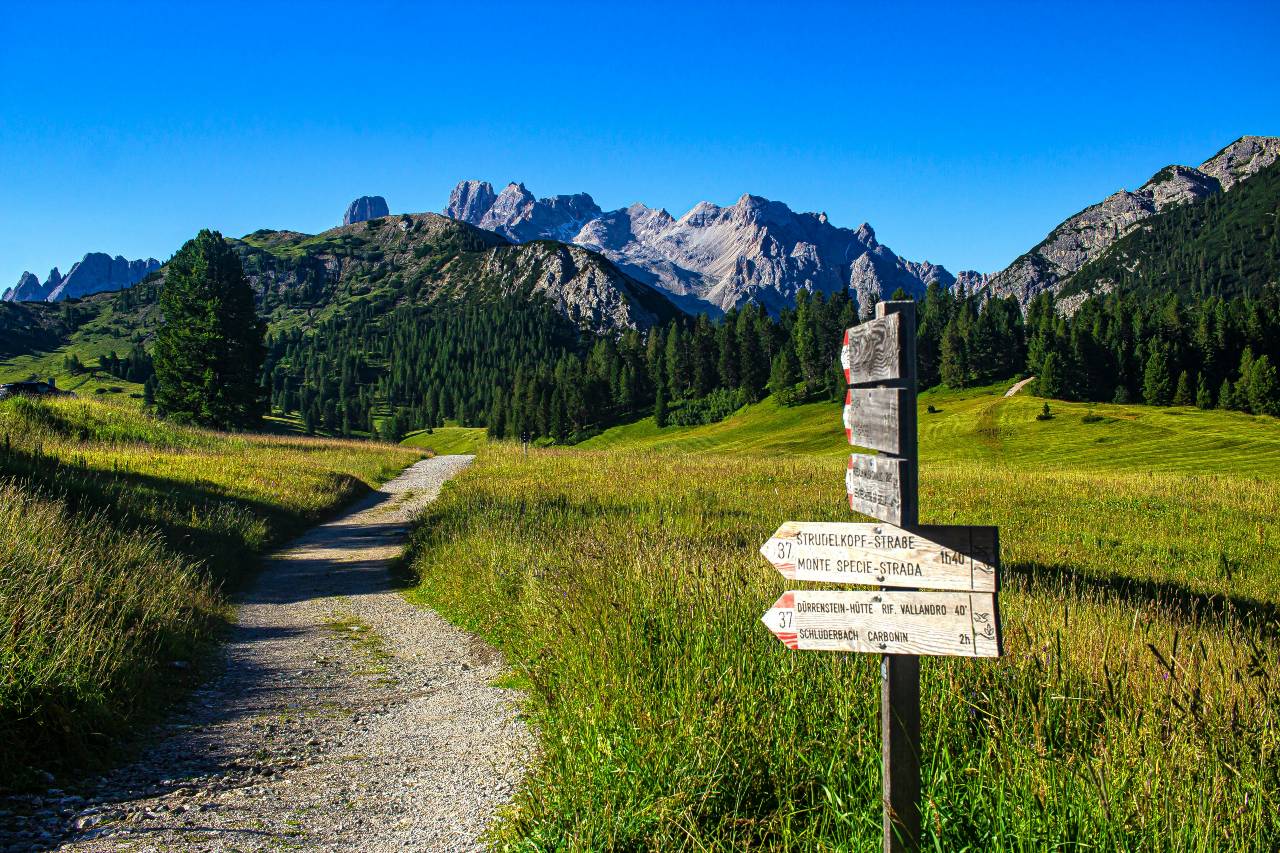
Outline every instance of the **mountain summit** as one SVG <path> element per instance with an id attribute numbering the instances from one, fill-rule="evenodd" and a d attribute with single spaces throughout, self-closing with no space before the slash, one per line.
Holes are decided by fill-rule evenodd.
<path id="1" fill-rule="evenodd" d="M 343 221 L 343 226 L 379 218 L 389 215 L 389 210 L 386 200 L 381 196 L 363 196 L 351 202 L 344 214 Z"/>
<path id="2" fill-rule="evenodd" d="M 825 213 L 796 213 L 783 203 L 747 194 L 727 208 L 703 201 L 677 219 L 665 210 L 638 204 L 605 213 L 587 193 L 536 198 L 522 183 L 510 183 L 498 194 L 487 181 L 462 181 L 454 188 L 444 212 L 448 216 L 500 234 L 517 243 L 546 238 L 572 243 L 600 252 L 633 277 L 667 292 L 684 310 L 717 314 L 752 300 L 775 312 L 793 304 L 800 288 L 831 294 L 847 287 L 855 292 L 865 313 L 876 299 L 887 299 L 898 287 L 918 297 L 932 280 L 950 288 L 957 278 L 940 265 L 904 260 L 878 241 L 872 228 L 864 222 L 857 230 L 832 226 Z M 985 276 L 966 272 L 963 283 L 968 288 L 985 284 Z"/>

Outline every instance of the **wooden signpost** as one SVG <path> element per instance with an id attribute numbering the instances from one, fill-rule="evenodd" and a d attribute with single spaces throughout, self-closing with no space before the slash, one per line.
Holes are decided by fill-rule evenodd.
<path id="1" fill-rule="evenodd" d="M 998 657 L 1002 652 L 998 604 L 999 576 L 999 535 L 995 527 L 919 525 L 914 301 L 878 303 L 874 319 L 845 331 L 840 358 L 848 385 L 843 424 L 850 444 L 879 454 L 852 453 L 846 469 L 846 489 L 852 510 L 879 519 L 880 523 L 785 522 L 761 548 L 762 555 L 787 579 L 875 586 L 883 589 L 850 591 L 795 590 L 784 593 L 761 620 L 789 649 L 881 653 L 881 692 L 883 851 L 892 853 L 920 848 L 920 754 L 919 655 Z"/>

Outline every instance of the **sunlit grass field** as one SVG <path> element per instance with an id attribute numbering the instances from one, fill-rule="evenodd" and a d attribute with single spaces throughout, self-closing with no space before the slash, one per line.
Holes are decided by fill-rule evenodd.
<path id="1" fill-rule="evenodd" d="M 462 427 L 450 424 L 445 426 L 436 428 L 429 432 L 424 430 L 412 433 L 401 442 L 405 446 L 429 450 L 438 455 L 467 454 L 475 454 L 487 441 L 485 428 Z"/>
<path id="2" fill-rule="evenodd" d="M 83 400 L 38 401 L 20 398 L 0 403 L 0 786 L 21 784 L 33 769 L 52 770 L 105 757 L 116 737 L 157 705 L 178 661 L 190 667 L 201 645 L 225 616 L 222 593 L 256 563 L 256 555 L 319 520 L 421 456 L 421 452 L 388 444 L 218 433 L 172 426 L 123 407 Z"/>
<path id="3" fill-rule="evenodd" d="M 657 431 L 650 422 L 611 430 L 588 444 L 609 449 L 519 450 L 492 444 L 428 512 L 415 542 L 418 599 L 490 639 L 506 653 L 542 740 L 541 760 L 493 839 L 517 849 L 879 849 L 878 659 L 866 656 L 790 652 L 758 620 L 787 584 L 756 551 L 782 520 L 852 520 L 842 489 L 843 437 L 835 405 L 780 408 L 768 400 L 718 425 Z M 1274 421 L 1224 413 L 1050 402 L 1053 419 L 1036 421 L 1044 401 L 985 391 L 921 395 L 921 519 L 929 523 L 1000 524 L 1005 588 L 1001 601 L 1007 655 L 999 661 L 927 659 L 923 669 L 924 821 L 930 850 L 1273 850 L 1280 846 L 1279 568 L 1273 552 L 1280 537 L 1280 433 Z"/>

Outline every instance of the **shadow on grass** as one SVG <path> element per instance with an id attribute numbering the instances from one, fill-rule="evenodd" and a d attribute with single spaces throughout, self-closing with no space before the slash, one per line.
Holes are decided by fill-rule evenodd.
<path id="1" fill-rule="evenodd" d="M 1280 636 L 1280 605 L 1252 598 L 1197 592 L 1175 582 L 1121 577 L 1101 577 L 1073 565 L 1030 563 L 1014 563 L 1003 567 L 1007 580 L 1014 581 L 1011 585 L 1033 594 L 1048 594 L 1069 590 L 1076 594 L 1096 593 L 1100 599 L 1132 607 L 1155 606 L 1172 618 L 1197 625 L 1207 622 L 1226 624 L 1242 624 L 1257 628 L 1268 636 Z"/>

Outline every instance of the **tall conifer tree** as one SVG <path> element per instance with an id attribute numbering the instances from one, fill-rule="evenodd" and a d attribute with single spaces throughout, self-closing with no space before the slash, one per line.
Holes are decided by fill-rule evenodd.
<path id="1" fill-rule="evenodd" d="M 218 232 L 203 229 L 195 238 L 187 242 L 170 261 L 159 300 L 163 318 L 155 342 L 156 402 L 161 412 L 175 419 L 220 428 L 249 427 L 261 420 L 267 395 L 259 379 L 266 352 L 264 342 L 265 326 L 255 312 L 254 297 L 238 257 Z"/>

